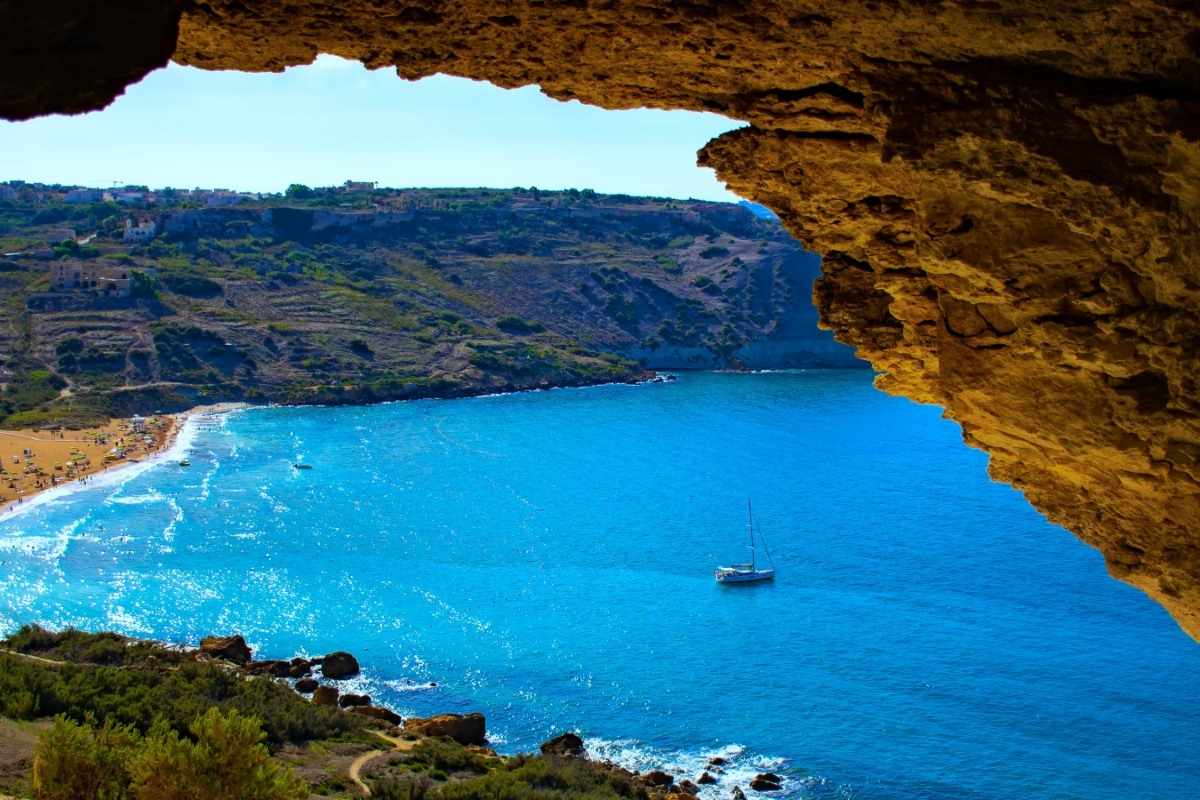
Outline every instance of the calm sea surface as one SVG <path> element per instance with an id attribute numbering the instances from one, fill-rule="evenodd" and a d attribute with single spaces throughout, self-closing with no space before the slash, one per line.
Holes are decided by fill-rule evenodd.
<path id="1" fill-rule="evenodd" d="M 677 382 L 354 408 L 258 409 L 191 424 L 180 441 L 193 466 L 134 467 L 0 521 L 0 632 L 33 620 L 194 643 L 206 633 L 243 633 L 262 658 L 350 649 L 366 669 L 351 685 L 406 713 L 482 710 L 501 751 L 528 750 L 565 729 L 581 731 L 594 752 L 642 768 L 661 765 L 693 779 L 712 754 L 731 758 L 719 791 L 766 767 L 785 775 L 791 798 L 1052 798 L 1164 800 L 1192 796 L 1200 781 L 1200 648 L 1143 594 L 1107 578 L 1099 555 L 1038 516 L 1013 489 L 988 482 L 985 455 L 962 446 L 958 428 L 931 409 L 877 393 L 865 371 L 682 375 Z M 746 499 L 751 499 L 780 576 L 773 584 L 725 587 L 711 579 L 712 567 L 744 557 Z"/>

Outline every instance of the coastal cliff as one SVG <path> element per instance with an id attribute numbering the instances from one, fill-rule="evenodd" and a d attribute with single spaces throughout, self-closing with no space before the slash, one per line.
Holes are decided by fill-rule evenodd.
<path id="1" fill-rule="evenodd" d="M 1082 0 L 1049 5 L 1022 0 L 930 3 L 700 2 L 675 5 L 505 3 L 481 0 L 454 5 L 417 1 L 388 9 L 360 0 L 311 1 L 120 7 L 134 43 L 120 52 L 74 46 L 69 68 L 39 69 L 62 40 L 51 36 L 10 59 L 0 112 L 12 118 L 104 105 L 130 74 L 168 60 L 210 69 L 279 70 L 329 52 L 413 79 L 440 72 L 516 86 L 538 83 L 548 95 L 612 108 L 653 107 L 714 111 L 751 124 L 710 144 L 702 156 L 736 191 L 777 211 L 790 231 L 827 258 L 818 298 L 824 324 L 882 371 L 881 388 L 945 407 L 970 442 L 992 454 L 992 475 L 1020 487 L 1040 510 L 1104 552 L 1110 572 L 1160 601 L 1193 637 L 1200 636 L 1200 407 L 1194 356 L 1200 343 L 1200 16 L 1194 3 L 1164 0 L 1135 4 Z M 54 27 L 94 37 L 82 11 Z M 20 30 L 38 33 L 36 21 L 22 18 Z"/>

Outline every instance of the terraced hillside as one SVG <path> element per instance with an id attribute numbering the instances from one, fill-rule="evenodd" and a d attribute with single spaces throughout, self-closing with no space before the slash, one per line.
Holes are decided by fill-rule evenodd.
<path id="1" fill-rule="evenodd" d="M 848 350 L 818 329 L 810 292 L 820 264 L 771 219 L 737 205 L 569 192 L 458 190 L 303 191 L 234 206 L 208 208 L 177 199 L 135 209 L 108 203 L 0 202 L 0 292 L 0 350 L 8 370 L 2 410 L 9 426 L 66 422 L 98 415 L 160 410 L 219 400 L 296 403 L 357 403 L 638 379 L 646 369 L 690 367 L 859 366 Z M 55 263 L 71 274 L 129 275 L 132 295 L 54 287 L 50 276 Z M 156 224 L 156 237 L 136 245 L 121 241 L 126 219 Z M 46 240 L 73 226 L 76 237 L 51 249 Z"/>

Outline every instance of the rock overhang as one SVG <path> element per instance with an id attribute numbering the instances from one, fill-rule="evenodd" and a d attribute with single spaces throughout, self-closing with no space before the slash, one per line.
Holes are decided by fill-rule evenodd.
<path id="1" fill-rule="evenodd" d="M 13 119 L 98 108 L 167 59 L 207 69 L 275 71 L 330 53 L 414 79 L 441 72 L 513 87 L 537 83 L 549 96 L 607 107 L 709 110 L 750 124 L 710 142 L 699 157 L 738 193 L 775 210 L 796 237 L 825 256 L 825 274 L 814 289 L 824 325 L 881 371 L 880 389 L 944 407 L 963 427 L 965 441 L 990 453 L 990 474 L 1021 489 L 1039 510 L 1103 552 L 1111 574 L 1142 589 L 1165 606 L 1192 637 L 1200 637 L 1200 206 L 1200 10 L 1191 2 L 1156 0 L 1139 4 L 1077 0 L 1052 4 L 1021 0 L 875 3 L 704 1 L 682 3 L 568 2 L 326 0 L 30 2 L 0 1 L 10 45 L 0 56 L 0 115 Z"/>

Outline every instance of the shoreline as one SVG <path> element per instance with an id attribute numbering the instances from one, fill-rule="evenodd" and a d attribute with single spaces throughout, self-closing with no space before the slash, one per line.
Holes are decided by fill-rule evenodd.
<path id="1" fill-rule="evenodd" d="M 604 386 L 637 386 L 673 382 L 676 378 L 673 371 L 647 371 L 637 377 L 593 382 L 571 381 L 524 387 L 511 386 L 477 392 L 454 392 L 402 398 L 378 398 L 356 402 L 271 403 L 253 404 L 242 401 L 228 401 L 194 406 L 181 411 L 155 415 L 145 419 L 169 421 L 167 427 L 153 432 L 153 444 L 135 451 L 137 458 L 124 457 L 105 461 L 102 456 L 93 464 L 49 485 L 22 486 L 15 497 L 8 497 L 0 482 L 0 521 L 17 516 L 24 511 L 88 486 L 98 477 L 126 474 L 135 467 L 146 468 L 169 460 L 177 454 L 179 440 L 189 420 L 193 418 L 255 408 L 286 407 L 331 408 L 349 406 L 370 406 L 418 400 L 444 400 L 475 399 L 563 389 L 594 388 Z M 73 431 L 71 438 L 55 437 L 60 431 L 39 431 L 35 433 L 19 433 L 15 431 L 0 431 L 0 457 L 7 455 L 2 446 L 26 448 L 21 442 L 45 445 L 56 443 L 89 443 L 86 433 Z M 106 446 L 109 440 L 129 435 L 135 417 L 111 418 L 107 425 L 96 427 Z M 53 473 L 42 473 L 49 479 Z"/>
<path id="2" fill-rule="evenodd" d="M 330 707 L 361 721 L 371 731 L 402 751 L 412 749 L 414 743 L 431 738 L 447 739 L 481 754 L 502 759 L 523 758 L 522 750 L 507 753 L 494 749 L 503 743 L 488 738 L 487 716 L 475 710 L 435 711 L 425 717 L 397 712 L 394 701 L 383 703 L 354 682 L 362 673 L 362 665 L 351 652 L 336 650 L 320 656 L 297 655 L 290 658 L 261 658 L 239 634 L 202 636 L 198 644 L 126 635 L 111 631 L 81 632 L 85 637 L 114 636 L 126 645 L 148 645 L 162 653 L 176 655 L 182 660 L 218 666 L 249 681 L 264 680 L 283 686 L 301 703 Z M 719 797 L 728 790 L 732 800 L 747 800 L 740 783 L 753 792 L 772 792 L 784 789 L 785 778 L 770 772 L 762 764 L 746 763 L 733 775 L 722 769 L 745 752 L 737 745 L 700 754 L 698 764 L 671 764 L 660 756 L 649 763 L 628 764 L 588 744 L 581 729 L 557 728 L 558 733 L 543 732 L 548 738 L 528 755 L 575 761 L 642 786 L 647 792 L 641 795 L 646 800 L 665 800 L 676 796 L 684 800 L 697 800 L 708 785 L 717 792 L 706 797 Z M 86 661 L 73 657 L 55 658 L 10 646 L 10 637 L 31 627 L 54 636 L 72 628 L 54 630 L 29 622 L 19 630 L 0 637 L 0 653 L 47 665 L 74 663 L 86 669 L 112 668 L 111 663 Z M 361 754 L 349 768 L 348 777 L 361 788 L 367 787 L 357 776 L 365 762 L 395 751 L 386 748 Z M 124 664 L 116 668 L 162 671 L 164 667 L 152 653 L 142 664 Z"/>
<path id="3" fill-rule="evenodd" d="M 10 450 L 19 447 L 34 450 L 28 459 L 38 456 L 35 448 L 47 452 L 73 452 L 69 448 L 79 443 L 93 451 L 84 453 L 82 446 L 74 449 L 87 458 L 86 466 L 69 472 L 63 467 L 61 477 L 44 471 L 30 485 L 17 487 L 15 497 L 9 497 L 8 492 L 0 488 L 0 520 L 15 517 L 24 511 L 79 490 L 108 475 L 127 475 L 131 469 L 139 467 L 144 469 L 169 460 L 177 451 L 181 436 L 191 418 L 225 413 L 251 407 L 247 403 L 231 402 L 196 406 L 185 411 L 158 415 L 146 419 L 166 422 L 153 428 L 147 422 L 148 436 L 153 443 L 134 442 L 127 448 L 121 448 L 121 439 L 135 437 L 134 422 L 138 417 L 111 419 L 107 425 L 97 427 L 96 433 L 70 432 L 76 436 L 66 437 L 64 432 L 40 432 L 36 435 L 0 430 L 0 448 L 7 444 Z M 123 449 L 127 455 L 107 461 L 102 451 L 115 441 L 116 449 Z M 55 462 L 54 470 L 59 471 L 60 462 Z M 0 449 L 0 456 L 9 454 Z"/>

